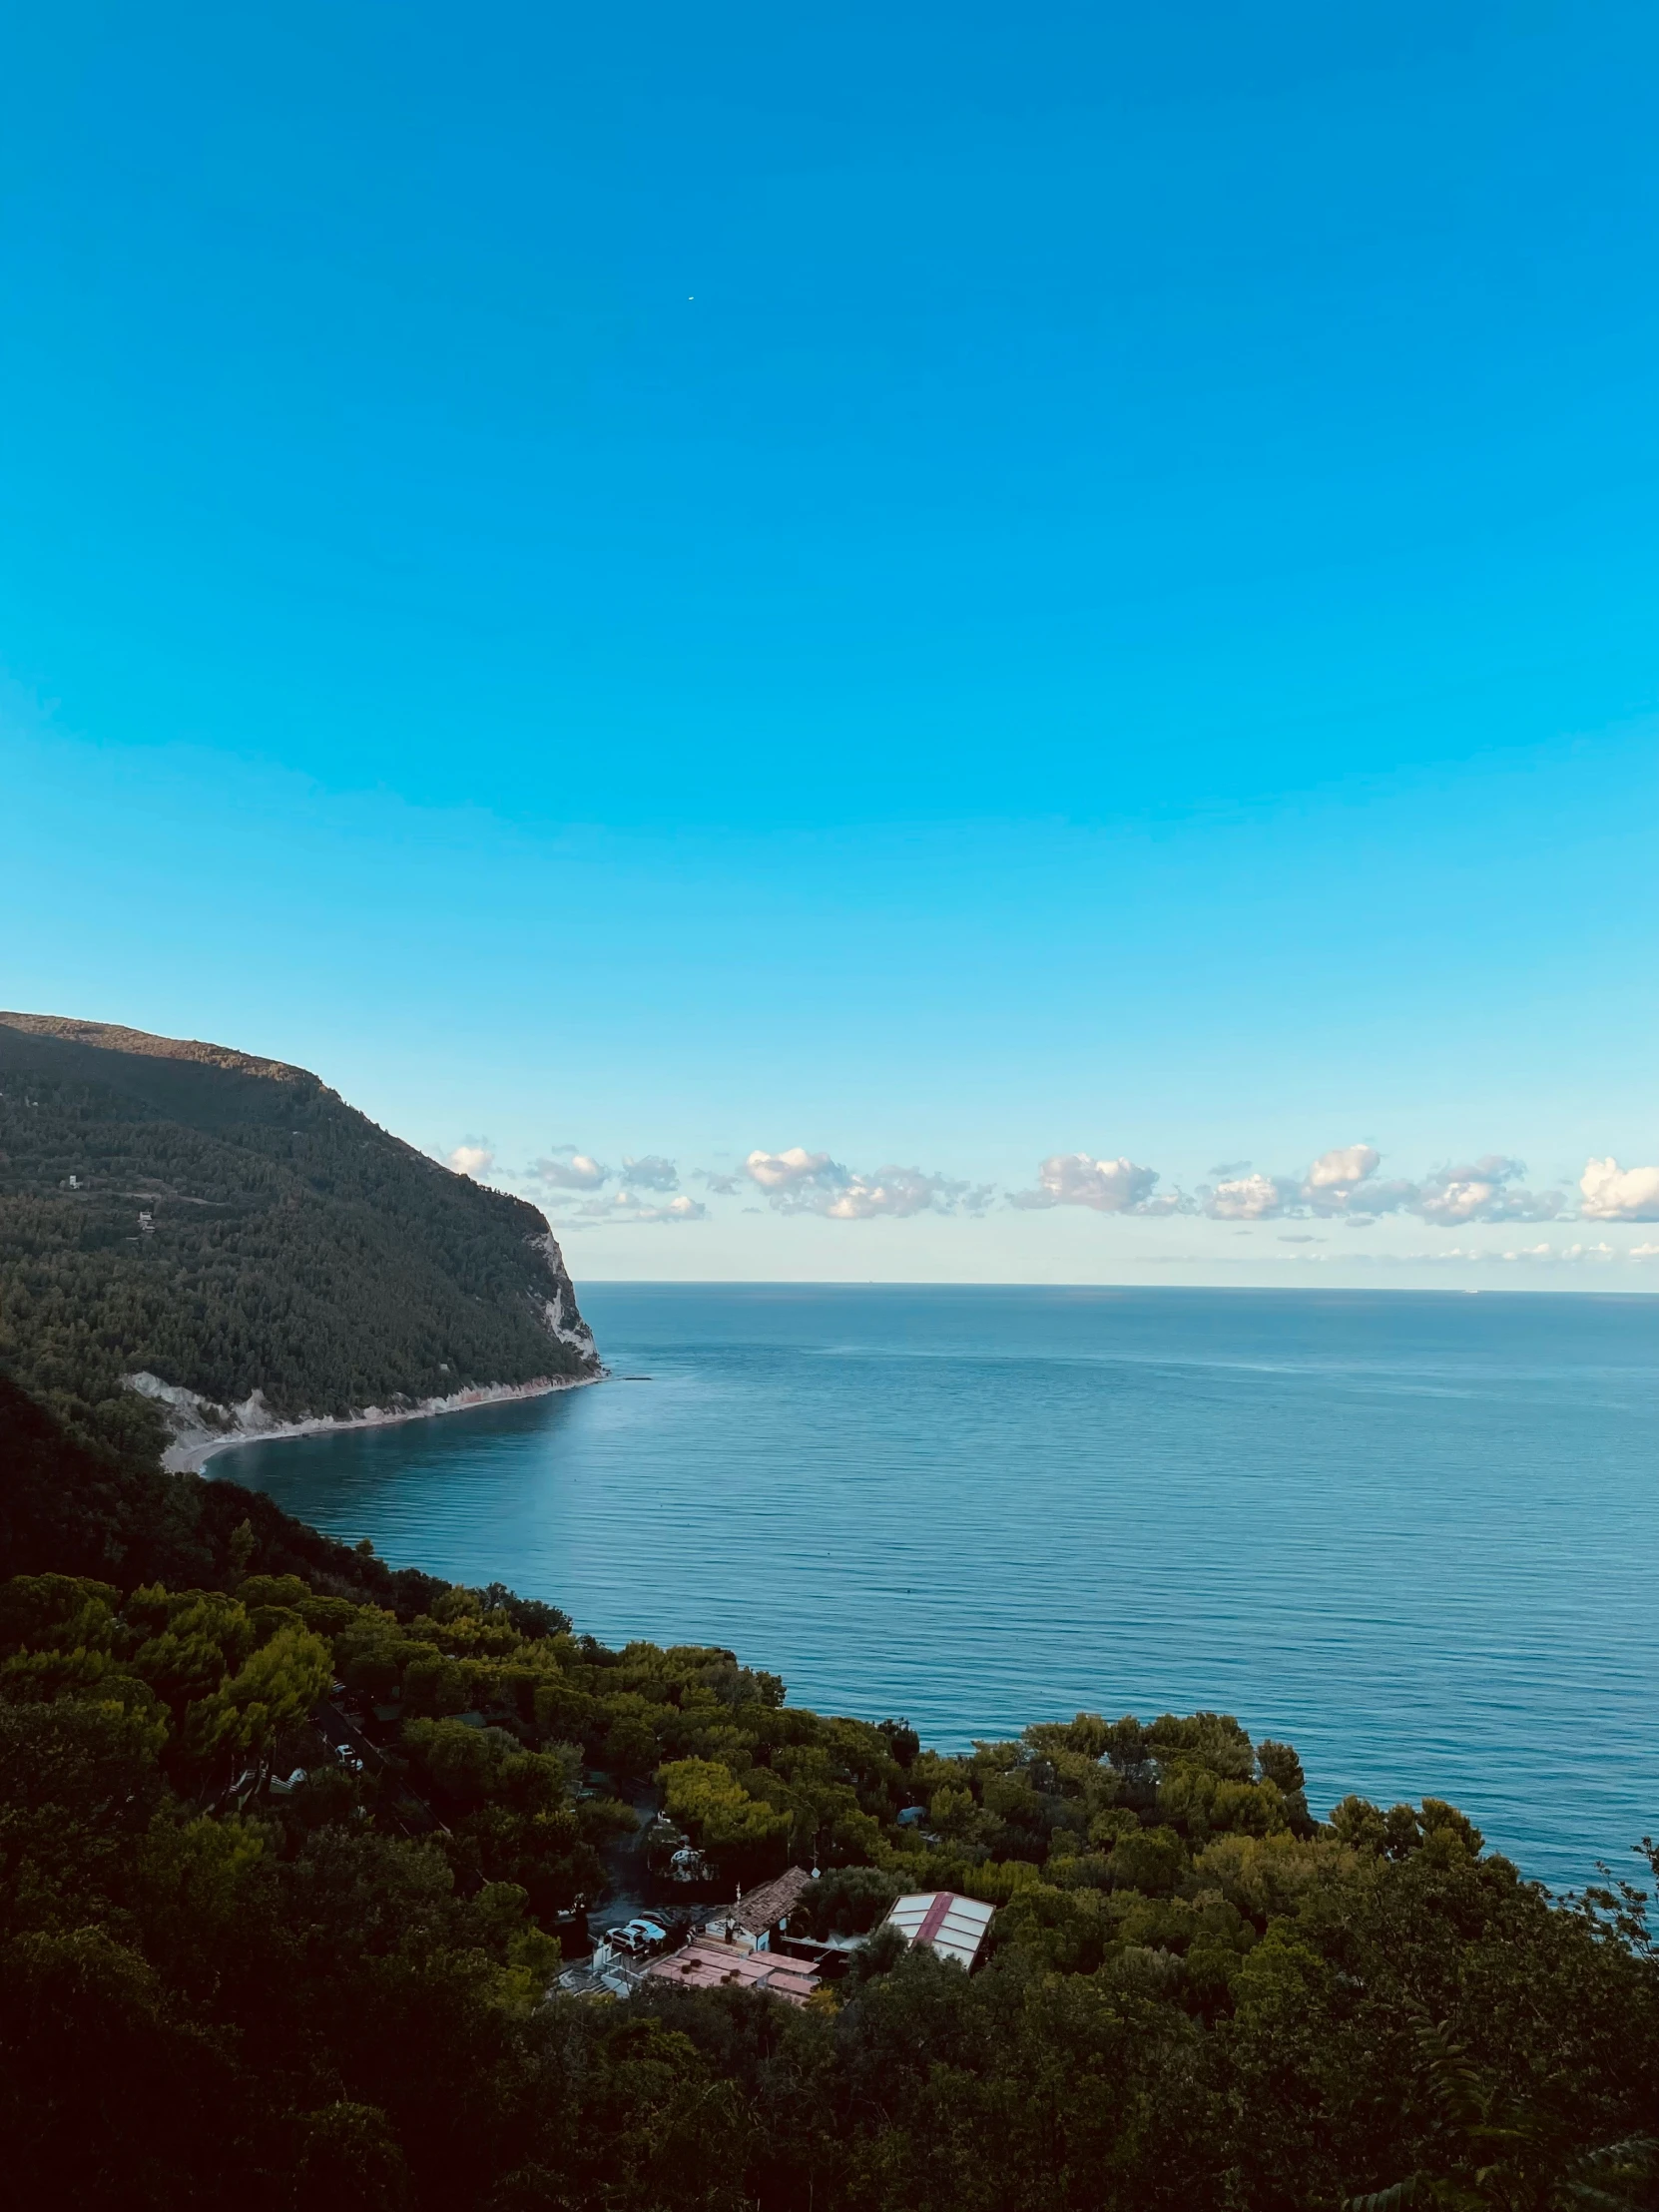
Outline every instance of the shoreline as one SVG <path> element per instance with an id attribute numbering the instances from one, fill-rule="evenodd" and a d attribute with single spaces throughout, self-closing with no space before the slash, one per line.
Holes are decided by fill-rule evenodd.
<path id="1" fill-rule="evenodd" d="M 175 1420 L 176 1437 L 163 1454 L 162 1465 L 171 1472 L 202 1474 L 209 1460 L 245 1445 L 399 1424 L 492 1405 L 508 1404 L 606 1381 L 606 1370 L 593 1375 L 564 1378 L 537 1378 L 525 1382 L 484 1384 L 401 1408 L 366 1406 L 342 1416 L 308 1416 L 292 1421 L 277 1421 L 269 1412 L 259 1391 L 235 1408 L 212 1407 L 217 1416 L 229 1413 L 235 1424 L 229 1431 L 202 1417 L 209 1402 L 194 1393 L 145 1374 L 126 1379 L 130 1385 L 169 1406 Z"/>

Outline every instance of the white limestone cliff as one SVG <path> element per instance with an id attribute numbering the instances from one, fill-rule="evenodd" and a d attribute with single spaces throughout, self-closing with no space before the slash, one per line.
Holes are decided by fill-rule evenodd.
<path id="1" fill-rule="evenodd" d="M 480 1385 L 444 1395 L 351 1409 L 345 1416 L 306 1416 L 284 1422 L 274 1413 L 258 1388 L 239 1404 L 225 1406 L 143 1370 L 123 1378 L 125 1383 L 163 1406 L 174 1435 L 163 1454 L 163 1466 L 177 1472 L 199 1472 L 209 1459 L 241 1444 L 386 1425 L 530 1397 L 600 1380 L 596 1361 L 594 1373 L 572 1378 L 539 1378 L 523 1382 Z"/>

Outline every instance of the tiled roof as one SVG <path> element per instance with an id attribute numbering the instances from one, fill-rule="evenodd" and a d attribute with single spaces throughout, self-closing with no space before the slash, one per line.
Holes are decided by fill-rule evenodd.
<path id="1" fill-rule="evenodd" d="M 768 1951 L 747 1950 L 706 1937 L 695 1939 L 678 1952 L 652 1961 L 646 1975 L 693 1988 L 743 1987 L 763 1989 L 796 2005 L 804 2005 L 819 1984 L 816 1968 L 808 1962 Z"/>
<path id="2" fill-rule="evenodd" d="M 736 1925 L 752 1935 L 760 1935 L 786 1918 L 812 1886 L 815 1876 L 798 1867 L 793 1867 L 774 1880 L 752 1891 L 735 1906 L 727 1917 Z"/>

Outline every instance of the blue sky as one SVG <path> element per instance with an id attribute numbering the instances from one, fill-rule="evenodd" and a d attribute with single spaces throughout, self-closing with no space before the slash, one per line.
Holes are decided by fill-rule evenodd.
<path id="1" fill-rule="evenodd" d="M 844 9 L 811 21 L 772 10 L 87 7 L 69 3 L 13 26 L 0 94 L 0 993 L 7 1003 L 213 1036 L 309 1064 L 400 1134 L 541 1196 L 589 1276 L 1659 1284 L 1658 1119 L 1658 176 L 1651 117 L 1659 22 L 1635 6 Z"/>

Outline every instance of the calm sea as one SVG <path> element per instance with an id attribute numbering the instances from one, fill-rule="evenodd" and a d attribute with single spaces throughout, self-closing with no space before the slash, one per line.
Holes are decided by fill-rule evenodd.
<path id="1" fill-rule="evenodd" d="M 1585 1296 L 601 1285 L 582 1298 L 615 1381 L 546 1400 L 351 1435 L 249 1447 L 214 1463 L 313 1523 L 401 1563 L 554 1600 L 604 1640 L 713 1641 L 784 1675 L 796 1701 L 872 1718 L 903 1713 L 941 1749 L 1070 1713 L 1221 1709 L 1301 1750 L 1317 1811 L 1346 1794 L 1452 1798 L 1529 1874 L 1568 1887 L 1659 1826 L 1659 1299 Z"/>

